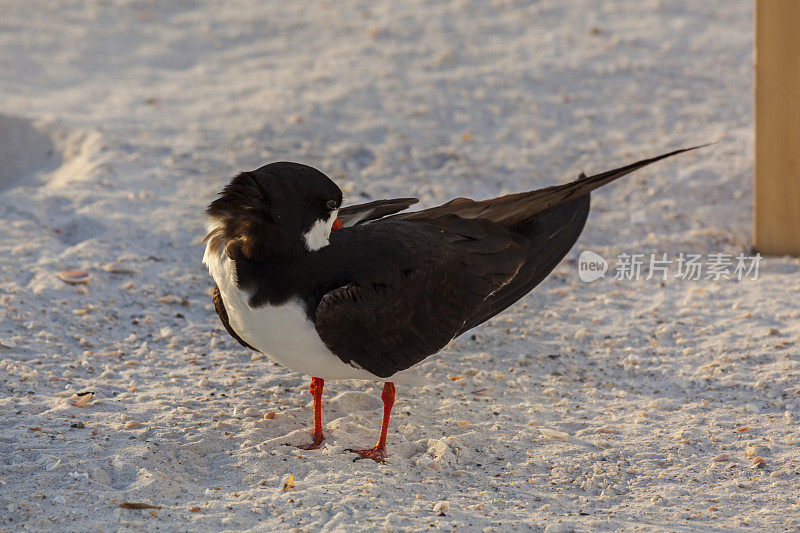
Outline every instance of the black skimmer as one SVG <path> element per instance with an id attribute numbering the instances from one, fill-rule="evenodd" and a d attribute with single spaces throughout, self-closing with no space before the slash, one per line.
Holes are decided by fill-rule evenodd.
<path id="1" fill-rule="evenodd" d="M 243 346 L 263 353 L 279 364 L 312 377 L 310 389 L 314 403 L 314 440 L 302 448 L 315 449 L 322 443 L 321 398 L 325 379 L 364 379 L 385 382 L 381 397 L 384 408 L 379 440 L 373 448 L 353 451 L 363 458 L 384 461 L 387 427 L 398 381 L 414 365 L 445 347 L 452 339 L 501 312 L 533 289 L 552 271 L 578 239 L 589 213 L 591 191 L 654 162 L 698 147 L 678 150 L 589 177 L 582 174 L 575 182 L 481 201 L 458 198 L 440 206 L 415 212 L 399 213 L 419 201 L 415 198 L 380 200 L 342 208 L 342 192 L 332 180 L 314 168 L 293 162 L 276 162 L 234 177 L 207 209 L 208 232 L 203 260 L 216 284 L 213 295 L 216 310 L 226 330 Z"/>

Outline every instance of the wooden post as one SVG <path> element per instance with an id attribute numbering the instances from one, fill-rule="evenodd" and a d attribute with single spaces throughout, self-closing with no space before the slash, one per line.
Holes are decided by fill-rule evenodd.
<path id="1" fill-rule="evenodd" d="M 754 248 L 765 254 L 800 256 L 800 0 L 755 0 L 755 171 L 754 194 Z"/>

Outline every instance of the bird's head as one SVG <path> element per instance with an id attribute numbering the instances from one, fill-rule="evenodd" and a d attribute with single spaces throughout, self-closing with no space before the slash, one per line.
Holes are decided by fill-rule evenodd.
<path id="1" fill-rule="evenodd" d="M 342 192 L 334 182 L 318 170 L 302 164 L 289 162 L 275 162 L 250 172 L 244 172 L 233 178 L 207 210 L 209 233 L 206 238 L 209 250 L 215 252 L 225 247 L 229 256 L 240 253 L 250 260 L 261 261 L 272 261 L 294 257 L 303 252 L 313 252 L 327 245 L 331 230 L 342 226 L 338 223 L 337 214 L 342 201 Z"/>

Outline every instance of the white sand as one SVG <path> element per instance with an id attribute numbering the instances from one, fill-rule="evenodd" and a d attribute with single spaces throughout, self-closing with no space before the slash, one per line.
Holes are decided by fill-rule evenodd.
<path id="1" fill-rule="evenodd" d="M 752 1 L 578 1 L 331 2 L 297 3 L 96 0 L 83 2 L 4 2 L 0 19 L 0 491 L 0 530 L 58 531 L 307 529 L 532 530 L 640 530 L 795 529 L 800 528 L 800 328 L 798 259 L 768 258 L 757 281 L 579 281 L 575 259 L 586 248 L 612 258 L 622 252 L 747 253 L 750 235 L 752 160 Z M 576 249 L 545 283 L 512 309 L 457 340 L 421 366 L 434 386 L 399 387 L 386 464 L 352 460 L 348 447 L 372 445 L 380 420 L 379 386 L 357 382 L 326 383 L 324 419 L 328 438 L 323 449 L 308 453 L 283 444 L 309 442 L 311 417 L 307 380 L 241 348 L 222 330 L 207 293 L 211 283 L 201 264 L 202 210 L 231 175 L 277 159 L 311 163 L 335 178 L 351 201 L 417 194 L 427 206 L 461 195 L 484 197 L 551 184 L 682 146 L 715 140 L 717 145 L 647 169 L 595 194 L 592 214 Z M 92 273 L 88 286 L 68 286 L 55 273 L 76 267 Z M 81 391 L 96 392 L 88 407 L 72 407 L 64 398 Z M 154 512 L 120 508 L 124 500 L 162 506 Z M 752 468 L 748 449 L 766 461 L 763 469 Z M 123 273 L 102 268 L 119 259 Z M 290 473 L 296 487 L 281 490 Z"/>

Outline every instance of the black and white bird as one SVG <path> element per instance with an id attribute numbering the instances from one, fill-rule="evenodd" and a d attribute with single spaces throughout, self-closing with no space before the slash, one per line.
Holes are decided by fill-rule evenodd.
<path id="1" fill-rule="evenodd" d="M 353 451 L 364 458 L 384 461 L 386 436 L 397 381 L 402 382 L 411 367 L 445 347 L 451 340 L 499 313 L 531 291 L 555 268 L 579 237 L 589 212 L 591 191 L 640 168 L 695 147 L 675 151 L 565 184 L 481 201 L 459 198 L 437 207 L 414 212 L 399 213 L 419 201 L 415 198 L 380 200 L 342 208 L 342 192 L 332 180 L 314 168 L 293 162 L 277 162 L 237 175 L 208 207 L 204 262 L 217 285 L 212 293 L 216 310 L 227 331 L 243 346 L 263 353 L 282 366 L 313 377 L 310 389 L 314 400 L 314 430 L 312 443 L 301 447 L 314 450 L 322 444 L 321 397 L 325 379 L 361 379 L 385 382 L 382 397 L 384 408 L 380 437 L 374 448 Z"/>

